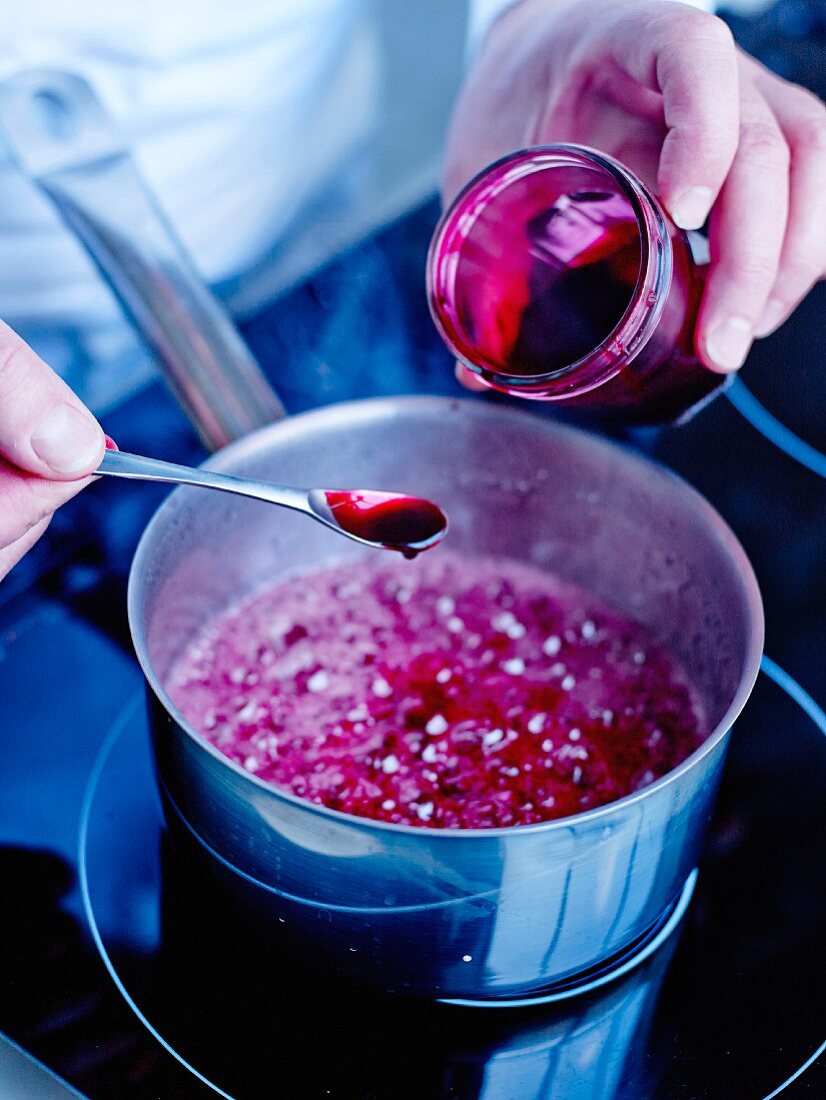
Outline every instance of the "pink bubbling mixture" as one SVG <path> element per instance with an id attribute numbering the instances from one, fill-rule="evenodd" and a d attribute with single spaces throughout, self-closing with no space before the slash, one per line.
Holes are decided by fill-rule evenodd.
<path id="1" fill-rule="evenodd" d="M 481 828 L 535 823 L 591 809 L 640 789 L 676 767 L 708 734 L 700 705 L 683 672 L 645 629 L 583 592 L 532 566 L 506 559 L 465 558 L 442 550 L 412 563 L 375 556 L 275 582 L 212 622 L 181 656 L 170 677 L 169 694 L 187 719 L 223 753 L 260 778 L 305 799 L 355 815 L 407 825 L 454 828 Z"/>

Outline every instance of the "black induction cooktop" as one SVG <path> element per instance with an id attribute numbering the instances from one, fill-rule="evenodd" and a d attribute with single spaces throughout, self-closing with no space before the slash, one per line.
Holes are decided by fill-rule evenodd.
<path id="1" fill-rule="evenodd" d="M 826 433 L 812 411 L 826 396 L 820 364 L 822 293 L 818 291 L 788 327 L 757 349 L 741 383 L 686 428 L 633 440 L 695 483 L 727 516 L 755 564 L 767 604 L 769 661 L 737 730 L 693 898 L 667 940 L 641 964 L 581 996 L 530 1009 L 486 1011 L 368 996 L 262 948 L 263 938 L 246 928 L 237 950 L 239 917 L 212 889 L 196 858 L 175 848 L 162 824 L 149 765 L 140 678 L 125 635 L 124 586 L 131 550 L 159 495 L 100 483 L 61 515 L 49 537 L 4 588 L 0 616 L 0 687 L 5 708 L 0 757 L 0 914 L 0 1028 L 89 1098 L 233 1096 L 500 1098 L 754 1098 L 826 1094 L 821 1044 L 826 1036 L 821 939 L 826 911 L 826 721 L 815 700 L 826 700 L 823 661 L 826 541 Z M 453 391 L 449 360 L 435 340 L 415 289 L 436 208 L 431 204 L 407 217 L 250 322 L 245 333 L 262 362 L 281 365 L 276 381 L 291 408 L 377 392 Z M 105 425 L 124 447 L 197 462 L 200 446 L 159 385 L 114 412 Z M 298 329 L 306 332 L 302 364 L 283 362 Z M 344 349 L 334 376 L 325 342 Z M 394 300 L 377 308 L 377 284 Z M 323 331 L 331 300 L 340 314 Z M 356 264 L 365 277 L 345 278 Z"/>
<path id="2" fill-rule="evenodd" d="M 753 561 L 766 603 L 768 655 L 756 691 L 735 731 L 717 806 L 692 896 L 647 957 L 580 995 L 533 1008 L 482 1010 L 371 995 L 337 984 L 299 959 L 281 959 L 215 890 L 197 856 L 168 836 L 159 812 L 149 763 L 140 678 L 126 633 L 125 584 L 131 553 L 163 490 L 98 483 L 59 514 L 46 537 L 0 588 L 0 1030 L 90 1100 L 210 1097 L 457 1098 L 464 1100 L 748 1100 L 826 1096 L 826 1006 L 822 942 L 826 916 L 826 720 L 825 614 L 826 610 L 826 376 L 822 367 L 826 295 L 821 287 L 778 334 L 758 344 L 736 386 L 688 425 L 676 431 L 638 433 L 629 440 L 689 479 L 723 513 Z M 246 322 L 242 331 L 292 412 L 347 398 L 406 392 L 457 394 L 449 360 L 427 317 L 422 286 L 425 251 L 438 211 L 434 200 L 388 227 Z M 198 440 L 158 383 L 139 393 L 106 417 L 106 428 L 124 449 L 195 463 L 204 457 Z M 741 27 L 794 77 L 801 40 L 809 67 L 824 33 L 823 5 L 794 0 Z M 524 415 L 560 415 L 531 406 Z"/>

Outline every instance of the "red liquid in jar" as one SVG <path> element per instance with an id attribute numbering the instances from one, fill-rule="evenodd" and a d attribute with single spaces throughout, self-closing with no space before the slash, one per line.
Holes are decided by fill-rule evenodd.
<path id="1" fill-rule="evenodd" d="M 361 538 L 401 552 L 406 557 L 411 559 L 440 540 L 447 531 L 447 520 L 441 509 L 430 501 L 421 498 L 370 491 L 325 491 L 324 497 L 336 521 L 342 529 Z"/>
<path id="2" fill-rule="evenodd" d="M 312 802 L 363 817 L 415 826 L 473 828 L 531 824 L 588 810 L 642 788 L 675 767 L 701 743 L 707 733 L 701 705 L 681 669 L 644 628 L 584 593 L 529 565 L 503 559 L 469 559 L 443 551 L 412 564 L 370 558 L 283 580 L 247 599 L 207 626 L 183 654 L 169 678 L 170 697 L 190 722 L 222 752 L 261 779 Z"/>
<path id="3" fill-rule="evenodd" d="M 471 249 L 459 262 L 457 278 L 470 340 L 486 357 L 498 363 L 503 374 L 533 376 L 563 369 L 583 358 L 605 341 L 619 324 L 632 299 L 640 268 L 641 249 L 637 221 L 630 204 L 623 196 L 609 191 L 582 190 L 560 196 L 552 206 L 540 195 L 542 209 L 531 215 L 534 204 L 528 205 L 528 195 L 519 196 L 524 204 L 512 221 L 498 223 L 496 231 L 500 255 L 483 260 Z"/>
<path id="4" fill-rule="evenodd" d="M 703 286 L 703 268 L 694 263 L 687 238 L 622 166 L 573 147 L 555 146 L 514 153 L 481 173 L 456 200 L 437 229 L 427 268 L 432 312 L 451 351 L 479 371 L 489 384 L 508 393 L 548 400 L 560 400 L 633 423 L 676 423 L 698 408 L 726 382 L 700 364 L 693 347 L 695 323 Z M 636 193 L 637 209 L 628 194 Z"/>

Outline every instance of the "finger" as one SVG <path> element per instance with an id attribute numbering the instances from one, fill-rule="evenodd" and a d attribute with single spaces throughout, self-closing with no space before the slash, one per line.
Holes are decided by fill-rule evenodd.
<path id="1" fill-rule="evenodd" d="M 460 384 L 470 391 L 475 392 L 485 392 L 490 388 L 477 375 L 462 363 L 458 361 L 455 364 L 455 375 Z"/>
<path id="2" fill-rule="evenodd" d="M 657 191 L 677 225 L 684 229 L 697 229 L 703 224 L 727 176 L 737 148 L 739 120 L 737 52 L 730 32 L 721 20 L 683 5 L 657 4 L 644 34 L 636 21 L 630 21 L 614 43 L 614 60 L 640 82 L 661 93 L 666 135 L 662 148 L 657 175 Z"/>
<path id="3" fill-rule="evenodd" d="M 9 572 L 33 546 L 47 529 L 51 517 L 46 517 L 30 528 L 28 532 L 10 545 L 0 549 L 0 582 L 4 579 Z"/>
<path id="4" fill-rule="evenodd" d="M 67 480 L 80 478 L 93 470 L 99 462 L 104 449 L 104 436 L 97 422 L 64 382 L 7 326 L 0 321 L 0 454 L 20 469 L 51 479 Z"/>
<path id="5" fill-rule="evenodd" d="M 724 373 L 737 369 L 745 358 L 757 324 L 776 279 L 787 221 L 789 180 L 789 149 L 771 110 L 752 84 L 744 84 L 741 96 L 741 124 L 738 151 L 710 223 L 711 262 L 695 337 L 697 352 L 709 368 Z"/>
<path id="6" fill-rule="evenodd" d="M 755 328 L 755 335 L 762 338 L 780 326 L 826 270 L 826 108 L 820 100 L 802 89 L 787 84 L 769 74 L 758 83 L 782 129 L 791 152 L 789 213 L 778 273 L 765 307 Z"/>
<path id="7" fill-rule="evenodd" d="M 75 495 L 93 479 L 88 478 L 65 481 L 49 480 L 20 470 L 0 458 L 0 548 L 7 548 L 26 536 L 33 527 L 50 517 L 55 510 Z"/>

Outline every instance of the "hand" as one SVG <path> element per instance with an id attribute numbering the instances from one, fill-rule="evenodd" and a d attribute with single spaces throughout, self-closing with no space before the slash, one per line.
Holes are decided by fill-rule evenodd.
<path id="1" fill-rule="evenodd" d="M 490 161 L 521 147 L 562 140 L 595 147 L 625 163 L 657 193 L 677 224 L 684 229 L 700 228 L 709 214 L 711 264 L 695 337 L 698 355 L 710 369 L 725 373 L 741 366 L 753 339 L 776 330 L 826 270 L 826 108 L 816 97 L 774 75 L 736 47 L 724 22 L 686 5 L 655 0 L 520 0 L 493 24 L 458 101 L 447 145 L 445 191 L 449 198 Z"/>
<path id="2" fill-rule="evenodd" d="M 7 326 L 0 322 L 0 580 L 44 532 L 55 509 L 73 496 L 91 480 L 87 475 L 99 465 L 105 446 L 103 432 L 93 417 L 61 379 Z"/>

